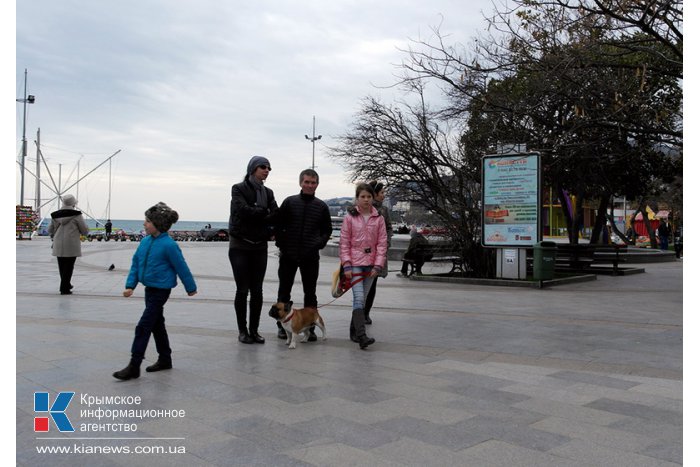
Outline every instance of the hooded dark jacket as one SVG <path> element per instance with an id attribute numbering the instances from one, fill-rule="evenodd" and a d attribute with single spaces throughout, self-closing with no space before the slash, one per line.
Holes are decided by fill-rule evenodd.
<path id="1" fill-rule="evenodd" d="M 332 225 L 329 209 L 325 202 L 312 195 L 307 195 L 302 193 L 288 197 L 283 201 L 276 218 L 276 244 L 284 255 L 294 259 L 301 259 L 310 255 L 318 256 L 318 252 L 325 247 L 332 234 Z"/>
<path id="2" fill-rule="evenodd" d="M 267 208 L 257 205 L 255 189 L 248 179 L 233 186 L 231 192 L 231 199 L 229 225 L 230 247 L 253 248 L 266 248 L 268 240 L 274 235 L 273 222 L 278 210 L 274 195 L 272 190 L 264 186 L 268 204 Z"/>

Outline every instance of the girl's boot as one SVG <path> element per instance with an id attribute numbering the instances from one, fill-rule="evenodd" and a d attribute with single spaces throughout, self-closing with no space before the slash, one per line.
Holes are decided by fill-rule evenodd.
<path id="1" fill-rule="evenodd" d="M 366 336 L 365 325 L 365 318 L 363 309 L 359 308 L 360 309 L 354 309 L 352 313 L 352 326 L 354 327 L 358 343 L 361 349 L 364 349 L 375 342 L 375 340 Z"/>

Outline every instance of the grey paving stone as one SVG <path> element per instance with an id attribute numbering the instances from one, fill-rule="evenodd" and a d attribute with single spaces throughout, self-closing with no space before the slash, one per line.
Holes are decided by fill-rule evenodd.
<path id="1" fill-rule="evenodd" d="M 375 425 L 369 426 L 334 417 L 323 417 L 325 418 L 314 419 L 307 422 L 302 422 L 292 425 L 290 428 L 298 433 L 303 433 L 307 438 L 306 442 L 310 442 L 315 438 L 321 437 L 330 438 L 356 448 L 363 449 L 370 449 L 397 440 L 396 435 Z"/>
<path id="2" fill-rule="evenodd" d="M 374 424 L 377 427 L 385 431 L 404 437 L 412 438 L 429 444 L 446 447 L 454 451 L 458 451 L 490 439 L 490 436 L 479 432 L 471 431 L 463 425 L 446 426 L 410 417 L 399 417 L 394 419 Z"/>
<path id="3" fill-rule="evenodd" d="M 683 424 L 668 424 L 655 421 L 652 423 L 647 419 L 634 417 L 624 416 L 619 420 L 609 424 L 609 428 L 635 433 L 672 443 L 681 443 L 683 438 Z"/>
<path id="4" fill-rule="evenodd" d="M 475 386 L 492 389 L 495 389 L 512 384 L 511 380 L 478 374 L 469 373 L 458 371 L 445 371 L 440 373 L 435 374 L 435 376 L 446 379 L 465 386 Z"/>
<path id="5" fill-rule="evenodd" d="M 444 447 L 426 443 L 420 440 L 402 437 L 397 441 L 380 446 L 371 450 L 371 453 L 387 461 L 391 461 L 399 465 L 405 466 L 428 467 L 438 467 L 468 465 L 480 465 L 483 461 L 476 458 L 471 459 L 471 462 L 465 463 L 465 456 L 444 448 Z"/>
<path id="6" fill-rule="evenodd" d="M 588 463 L 584 461 L 571 459 L 551 453 L 544 453 L 539 451 L 517 446 L 498 440 L 489 440 L 464 450 L 460 452 L 461 455 L 468 456 L 469 459 L 476 458 L 482 461 L 483 465 L 503 467 L 582 467 L 598 465 L 594 463 Z M 482 465 L 481 463 L 466 465 Z"/>
<path id="7" fill-rule="evenodd" d="M 655 442 L 654 439 L 646 436 L 591 424 L 554 417 L 551 417 L 535 423 L 530 426 L 537 429 L 569 437 L 573 439 L 579 439 L 599 445 L 628 452 L 637 452 L 646 448 Z"/>
<path id="8" fill-rule="evenodd" d="M 673 425 L 678 425 L 682 424 L 682 414 L 678 412 L 656 408 L 645 405 L 626 402 L 603 398 L 593 401 L 585 406 L 589 407 L 639 418 L 661 422 Z"/>
<path id="9" fill-rule="evenodd" d="M 308 465 L 325 466 L 336 466 L 340 467 L 353 466 L 369 466 L 392 467 L 401 467 L 403 464 L 387 459 L 375 454 L 371 451 L 362 450 L 342 443 L 327 443 L 329 444 L 318 445 L 306 448 L 301 448 L 288 451 L 288 455 L 308 464 Z"/>
<path id="10" fill-rule="evenodd" d="M 638 384 L 604 375 L 600 375 L 582 372 L 566 371 L 561 371 L 563 372 L 554 373 L 549 376 L 569 381 L 583 382 L 595 385 L 620 389 L 629 389 L 639 385 Z"/>
<path id="11" fill-rule="evenodd" d="M 597 425 L 614 427 L 616 422 L 628 418 L 619 414 L 614 414 L 606 411 L 559 402 L 550 399 L 538 398 L 532 398 L 525 401 L 513 404 L 513 407 L 543 414 L 555 416 L 561 418 L 574 420 Z"/>
<path id="12" fill-rule="evenodd" d="M 506 391 L 491 389 L 473 385 L 452 385 L 441 387 L 441 390 L 458 394 L 474 399 L 485 400 L 507 404 L 512 404 L 526 400 L 530 397 L 529 396 Z M 504 388 L 507 389 L 511 386 Z"/>
<path id="13" fill-rule="evenodd" d="M 659 459 L 683 465 L 683 448 L 680 440 L 676 443 L 663 442 L 661 441 L 651 445 L 641 451 L 640 454 Z"/>
<path id="14" fill-rule="evenodd" d="M 631 452 L 621 449 L 616 449 L 585 440 L 575 439 L 564 445 L 555 448 L 550 451 L 551 454 L 571 459 L 574 461 L 597 466 L 638 467 L 678 467 L 679 464 L 661 460 L 641 454 Z"/>

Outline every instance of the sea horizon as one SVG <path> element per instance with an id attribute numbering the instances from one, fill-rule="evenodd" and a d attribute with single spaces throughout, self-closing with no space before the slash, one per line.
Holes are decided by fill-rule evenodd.
<path id="1" fill-rule="evenodd" d="M 192 221 L 180 220 L 171 226 L 171 231 L 198 231 L 206 228 L 210 225 L 212 229 L 228 229 L 228 221 Z M 137 233 L 143 231 L 143 219 L 111 219 L 112 225 L 112 232 L 123 231 L 127 233 Z M 108 219 L 86 219 L 86 223 L 91 231 L 104 231 L 104 225 Z M 46 217 L 37 230 L 39 235 L 48 235 L 48 225 L 51 219 Z"/>

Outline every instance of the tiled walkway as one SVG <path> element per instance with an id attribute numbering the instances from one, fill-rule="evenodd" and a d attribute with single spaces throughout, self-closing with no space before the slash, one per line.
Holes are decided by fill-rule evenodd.
<path id="1" fill-rule="evenodd" d="M 166 320 L 173 350 L 174 370 L 142 374 L 139 379 L 120 383 L 110 375 L 128 362 L 133 329 L 143 309 L 143 287 L 130 300 L 120 296 L 135 243 L 85 243 L 74 276 L 74 295 L 58 295 L 58 270 L 47 239 L 17 242 L 17 463 L 21 465 L 160 466 L 296 465 L 365 466 L 666 466 L 682 464 L 682 262 L 645 264 L 646 273 L 539 290 L 412 281 L 391 275 L 379 283 L 370 333 L 378 342 L 363 352 L 346 337 L 351 306 L 350 293 L 321 310 L 329 331 L 328 341 L 302 344 L 290 351 L 275 335 L 276 326 L 266 313 L 277 292 L 275 248 L 269 256 L 261 332 L 268 341 L 263 345 L 238 344 L 233 305 L 234 285 L 224 243 L 181 243 L 182 249 L 198 282 L 199 294 L 189 299 L 180 285 L 166 305 Z M 49 416 L 33 409 L 34 392 L 48 392 L 52 403 L 58 392 L 76 392 L 66 412 L 76 432 L 60 433 L 51 421 L 49 432 L 34 432 L 34 418 Z M 330 276 L 338 261 L 322 256 L 319 302 L 330 302 Z M 293 290 L 293 300 L 301 302 L 301 284 Z M 40 453 L 39 449 L 65 449 L 70 453 Z M 146 365 L 157 357 L 151 342 Z"/>

